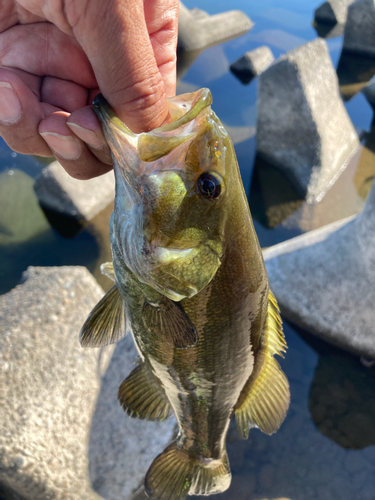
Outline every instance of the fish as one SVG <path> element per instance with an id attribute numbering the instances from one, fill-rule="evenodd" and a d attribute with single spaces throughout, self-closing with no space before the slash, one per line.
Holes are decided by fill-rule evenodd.
<path id="1" fill-rule="evenodd" d="M 102 272 L 115 283 L 89 315 L 80 333 L 81 346 L 98 347 L 117 342 L 131 331 L 141 360 L 119 387 L 118 400 L 129 417 L 151 420 L 163 420 L 175 415 L 179 430 L 177 438 L 153 461 L 145 477 L 145 492 L 151 500 L 183 500 L 188 495 L 210 495 L 225 491 L 231 483 L 231 473 L 226 448 L 226 437 L 231 420 L 235 416 L 237 432 L 245 440 L 253 426 L 270 435 L 278 430 L 286 415 L 290 400 L 288 381 L 274 356 L 283 356 L 287 348 L 277 302 L 270 289 L 260 246 L 255 232 L 232 141 L 211 107 L 213 96 L 208 88 L 168 99 L 170 122 L 147 133 L 134 134 L 116 115 L 102 95 L 97 96 L 93 104 L 112 154 L 116 184 L 115 203 L 110 222 L 112 261 L 102 265 Z"/>

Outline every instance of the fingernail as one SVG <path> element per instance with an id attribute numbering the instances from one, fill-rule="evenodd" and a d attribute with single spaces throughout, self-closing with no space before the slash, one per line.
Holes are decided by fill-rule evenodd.
<path id="1" fill-rule="evenodd" d="M 21 114 L 22 110 L 19 100 L 10 83 L 6 82 L 0 82 L 0 121 L 7 124 L 15 123 L 19 118 Z"/>
<path id="2" fill-rule="evenodd" d="M 64 136 L 56 133 L 50 132 L 39 133 L 44 139 L 53 152 L 64 159 L 69 160 L 74 160 L 78 158 L 81 152 L 81 148 L 78 141 L 72 137 L 68 136 Z"/>
<path id="3" fill-rule="evenodd" d="M 67 122 L 67 124 L 76 135 L 89 146 L 95 149 L 101 148 L 105 145 L 104 138 L 102 139 L 94 132 L 88 129 L 84 128 L 79 125 L 75 123 Z"/>

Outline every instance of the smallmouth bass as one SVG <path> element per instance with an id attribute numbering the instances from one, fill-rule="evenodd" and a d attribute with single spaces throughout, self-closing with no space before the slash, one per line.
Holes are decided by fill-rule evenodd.
<path id="1" fill-rule="evenodd" d="M 95 98 L 94 108 L 102 123 L 105 136 L 112 152 L 116 182 L 115 208 L 111 217 L 110 232 L 113 262 L 102 265 L 102 271 L 116 282 L 93 310 L 81 330 L 80 341 L 83 346 L 96 347 L 119 341 L 131 330 L 142 361 L 121 384 L 118 395 L 119 401 L 128 415 L 149 420 L 162 420 L 175 414 L 179 427 L 179 436 L 153 462 L 145 478 L 145 491 L 152 500 L 183 500 L 188 495 L 208 495 L 224 491 L 230 486 L 231 476 L 225 442 L 231 418 L 235 415 L 237 431 L 246 440 L 250 427 L 257 427 L 269 434 L 275 432 L 284 420 L 290 401 L 288 382 L 273 355 L 285 353 L 286 347 L 277 303 L 270 290 L 260 247 L 255 233 L 232 142 L 220 121 L 211 109 L 212 97 L 208 88 L 168 99 L 172 122 L 148 133 L 134 134 L 118 119 L 102 96 Z"/>

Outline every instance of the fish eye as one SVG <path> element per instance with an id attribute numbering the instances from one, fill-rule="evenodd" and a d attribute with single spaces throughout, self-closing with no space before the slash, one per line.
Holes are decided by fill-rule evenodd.
<path id="1" fill-rule="evenodd" d="M 207 199 L 216 199 L 221 194 L 222 188 L 222 180 L 218 174 L 211 172 L 206 172 L 201 174 L 197 181 L 198 191 Z"/>

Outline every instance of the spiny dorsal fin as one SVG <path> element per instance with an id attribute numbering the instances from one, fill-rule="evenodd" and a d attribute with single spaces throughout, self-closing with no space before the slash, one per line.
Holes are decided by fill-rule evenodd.
<path id="1" fill-rule="evenodd" d="M 100 347 L 117 342 L 127 335 L 128 329 L 126 315 L 124 309 L 123 299 L 117 287 L 113 286 L 105 295 L 94 308 L 85 322 L 81 330 L 79 338 L 82 347 Z"/>
<path id="2" fill-rule="evenodd" d="M 290 401 L 289 382 L 274 357 L 274 354 L 282 355 L 287 348 L 282 328 L 282 324 L 276 300 L 273 294 L 269 291 L 268 304 L 268 312 L 266 324 L 262 337 L 262 348 L 256 360 L 253 373 L 247 382 L 239 398 L 239 405 L 235 411 L 237 431 L 242 439 L 247 439 L 250 427 L 256 427 L 268 434 L 272 434 L 278 430 L 286 415 Z M 258 369 L 257 363 L 260 363 L 260 369 Z"/>
<path id="3" fill-rule="evenodd" d="M 113 264 L 112 262 L 108 262 L 101 264 L 100 269 L 102 274 L 106 276 L 112 280 L 113 281 L 115 281 L 115 275 L 114 271 Z"/>
<path id="4" fill-rule="evenodd" d="M 140 363 L 120 385 L 118 393 L 118 398 L 120 403 L 128 415 L 134 418 L 150 420 L 165 420 L 172 416 L 172 410 L 168 400 L 163 390 L 155 380 L 153 376 L 149 371 L 144 363 Z"/>
<path id="5" fill-rule="evenodd" d="M 148 497 L 152 500 L 184 500 L 187 495 L 210 495 L 223 492 L 229 487 L 231 480 L 231 475 L 229 467 L 228 459 L 226 451 L 221 460 L 216 460 L 214 464 L 212 463 L 205 464 L 197 458 L 191 458 L 187 452 L 183 449 L 179 449 L 176 443 L 171 443 L 154 461 L 146 474 L 145 483 L 145 490 Z"/>
<path id="6" fill-rule="evenodd" d="M 143 319 L 148 330 L 156 335 L 168 344 L 175 348 L 183 348 L 193 347 L 197 341 L 197 336 L 196 331 L 189 318 L 180 306 L 175 302 L 168 298 L 163 296 L 158 302 L 152 302 L 146 301 L 143 310 Z"/>

